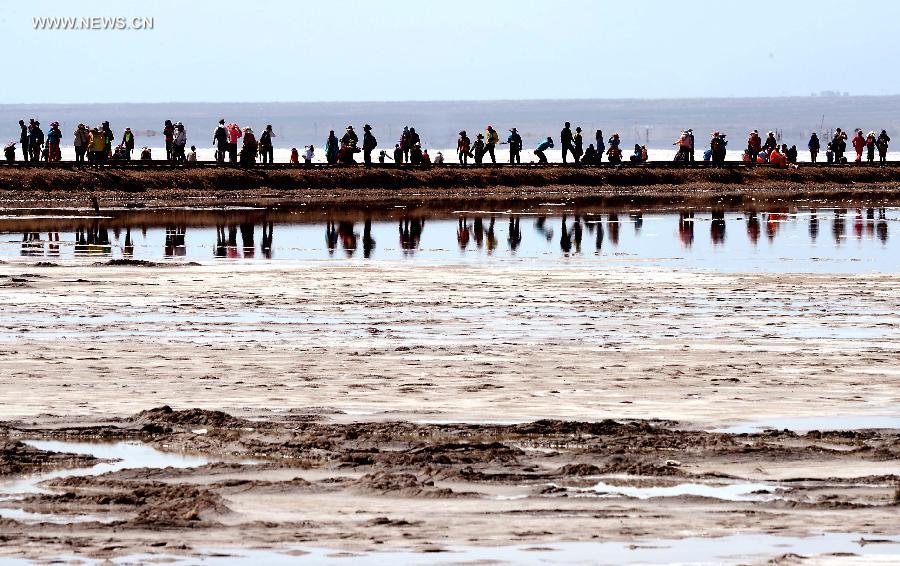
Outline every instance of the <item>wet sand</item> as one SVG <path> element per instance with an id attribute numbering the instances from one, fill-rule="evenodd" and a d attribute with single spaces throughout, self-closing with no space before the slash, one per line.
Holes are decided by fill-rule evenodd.
<path id="1" fill-rule="evenodd" d="M 0 264 L 0 386 L 0 486 L 24 473 L 92 464 L 89 456 L 54 456 L 19 442 L 36 438 L 140 440 L 160 449 L 201 454 L 214 462 L 197 468 L 122 470 L 98 477 L 57 478 L 41 485 L 47 492 L 0 498 L 0 508 L 15 510 L 19 518 L 0 519 L 0 556 L 43 558 L 51 556 L 117 557 L 143 553 L 189 556 L 239 547 L 289 552 L 312 546 L 362 553 L 401 549 L 422 553 L 458 546 L 548 545 L 562 541 L 620 541 L 645 546 L 664 539 L 758 533 L 801 537 L 821 533 L 863 533 L 865 539 L 895 541 L 858 544 L 857 558 L 873 548 L 899 550 L 896 499 L 900 454 L 898 430 L 842 431 L 842 415 L 897 415 L 900 302 L 894 275 L 726 273 L 663 269 L 625 258 L 598 263 L 537 264 L 513 259 L 486 264 L 394 261 L 298 262 L 215 265 L 95 265 L 90 261 L 41 268 L 25 257 Z M 758 419 L 831 416 L 836 432 L 725 434 L 703 431 Z M 842 557 L 786 558 L 797 563 L 827 563 Z M 44 520 L 45 515 L 79 518 L 61 525 Z"/>

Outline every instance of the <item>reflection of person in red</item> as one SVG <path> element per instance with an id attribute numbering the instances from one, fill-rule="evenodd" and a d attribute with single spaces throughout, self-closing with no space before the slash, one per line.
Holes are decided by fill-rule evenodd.
<path id="1" fill-rule="evenodd" d="M 756 212 L 750 212 L 747 221 L 747 234 L 749 239 L 754 246 L 757 245 L 761 231 L 759 220 Z"/>
<path id="2" fill-rule="evenodd" d="M 679 213 L 679 221 L 678 228 L 679 238 L 684 248 L 691 248 L 694 238 L 694 232 L 693 211 L 684 211 Z"/>
<path id="3" fill-rule="evenodd" d="M 354 223 L 347 221 L 339 221 L 337 231 L 342 245 L 348 258 L 352 257 L 355 252 L 357 245 L 358 235 L 354 231 Z"/>
<path id="4" fill-rule="evenodd" d="M 767 214 L 766 229 L 767 238 L 772 241 L 777 234 L 780 228 L 780 224 L 787 219 L 787 215 L 784 210 L 775 210 Z"/>
<path id="5" fill-rule="evenodd" d="M 457 240 L 460 250 L 462 251 L 466 249 L 470 240 L 470 232 L 467 221 L 465 217 L 458 218 Z"/>

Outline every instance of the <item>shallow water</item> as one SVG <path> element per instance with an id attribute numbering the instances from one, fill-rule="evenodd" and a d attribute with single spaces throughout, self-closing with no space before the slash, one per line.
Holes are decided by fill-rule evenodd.
<path id="1" fill-rule="evenodd" d="M 72 442 L 49 440 L 27 440 L 25 444 L 44 451 L 89 455 L 104 460 L 111 460 L 88 467 L 63 469 L 28 476 L 10 481 L 0 481 L 0 505 L 17 500 L 28 494 L 52 492 L 40 486 L 42 482 L 53 479 L 72 477 L 94 476 L 127 469 L 146 468 L 160 469 L 169 467 L 174 468 L 189 468 L 202 466 L 210 462 L 207 457 L 159 451 L 149 446 L 134 442 L 100 443 Z M 20 508 L 0 508 L 0 517 L 26 522 L 42 522 L 65 523 L 92 521 L 109 522 L 115 518 L 84 515 L 51 515 L 27 512 Z"/>
<path id="2" fill-rule="evenodd" d="M 765 430 L 790 430 L 796 432 L 844 430 L 879 429 L 900 429 L 900 416 L 894 415 L 828 415 L 830 416 L 806 417 L 775 417 L 758 419 L 712 430 L 711 432 L 734 434 L 751 434 L 761 432 Z"/>
<path id="3" fill-rule="evenodd" d="M 160 215 L 141 224 L 128 224 L 127 218 L 74 218 L 70 215 L 31 217 L 8 214 L 0 224 L 0 258 L 55 262 L 130 258 L 155 261 L 248 262 L 288 260 L 392 260 L 477 263 L 519 261 L 523 266 L 558 265 L 578 266 L 582 263 L 635 264 L 722 271 L 807 272 L 863 273 L 868 272 L 896 272 L 900 267 L 900 243 L 890 237 L 900 221 L 900 208 L 822 209 L 789 209 L 758 212 L 726 211 L 577 214 L 555 207 L 553 215 L 503 212 L 461 211 L 442 217 L 417 217 L 367 221 L 353 214 L 322 221 L 305 220 L 303 213 L 280 214 L 277 221 L 265 221 L 265 211 L 181 211 L 176 215 Z"/>
<path id="4" fill-rule="evenodd" d="M 614 485 L 601 481 L 589 489 L 600 496 L 622 496 L 640 499 L 647 499 L 665 497 L 692 496 L 706 497 L 728 501 L 754 501 L 767 498 L 778 486 L 760 483 L 711 484 L 697 483 L 686 483 L 668 486 L 641 487 L 626 485 Z"/>
<path id="5" fill-rule="evenodd" d="M 253 563 L 275 566 L 308 563 L 370 565 L 391 563 L 402 564 L 461 564 L 465 563 L 534 564 L 590 564 L 594 565 L 657 564 L 728 565 L 756 562 L 787 554 L 810 555 L 843 553 L 858 556 L 900 557 L 900 537 L 855 533 L 827 533 L 803 537 L 793 537 L 762 534 L 746 534 L 715 538 L 651 539 L 622 542 L 569 542 L 491 547 L 460 546 L 442 547 L 440 552 L 387 551 L 383 552 L 352 552 L 316 547 L 294 547 L 282 550 L 261 550 L 226 548 L 201 548 L 202 557 L 182 557 L 166 554 L 144 554 L 121 557 L 101 563 L 128 564 L 160 561 L 180 565 L 192 564 L 225 565 Z M 30 564 L 28 560 L 10 559 L 10 564 Z M 887 541 L 867 544 L 867 540 Z M 83 559 L 85 564 L 100 563 Z"/>

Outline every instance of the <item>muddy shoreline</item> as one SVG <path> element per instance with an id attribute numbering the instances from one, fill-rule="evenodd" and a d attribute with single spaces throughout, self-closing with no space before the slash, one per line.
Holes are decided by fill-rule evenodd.
<path id="1" fill-rule="evenodd" d="M 165 406 L 98 422 L 37 418 L 32 424 L 0 423 L 0 487 L 39 464 L 43 472 L 90 464 L 55 453 L 23 448 L 31 438 L 85 442 L 140 441 L 159 450 L 204 455 L 210 462 L 192 467 L 124 469 L 101 475 L 58 477 L 39 484 L 42 491 L 0 501 L 0 509 L 18 508 L 30 514 L 20 519 L 0 519 L 0 555 L 39 558 L 61 555 L 104 558 L 137 554 L 202 555 L 203 549 L 222 546 L 286 551 L 303 544 L 361 553 L 398 549 L 429 553 L 457 545 L 492 546 L 523 542 L 538 544 L 563 541 L 651 541 L 655 538 L 720 537 L 739 532 L 802 537 L 821 532 L 864 532 L 874 541 L 894 536 L 899 475 L 887 471 L 900 459 L 900 433 L 891 430 L 780 432 L 735 435 L 684 430 L 667 421 L 537 421 L 515 425 L 421 424 L 399 421 L 338 423 L 304 414 L 249 420 L 218 411 L 175 409 Z M 73 518 L 62 524 L 48 520 L 55 515 Z M 32 468 L 17 466 L 24 458 Z"/>
<path id="2" fill-rule="evenodd" d="M 688 169 L 650 168 L 594 169 L 589 168 L 455 169 L 404 170 L 348 168 L 312 170 L 169 169 L 148 171 L 112 170 L 73 170 L 36 168 L 0 169 L 0 204 L 9 207 L 91 207 L 91 198 L 97 198 L 103 207 L 301 205 L 326 210 L 350 209 L 388 210 L 399 206 L 437 211 L 469 207 L 492 209 L 535 206 L 547 200 L 588 207 L 659 207 L 762 206 L 787 200 L 816 200 L 833 203 L 865 202 L 887 204 L 900 202 L 900 167 L 865 167 L 806 168 L 785 171 L 768 168 Z"/>

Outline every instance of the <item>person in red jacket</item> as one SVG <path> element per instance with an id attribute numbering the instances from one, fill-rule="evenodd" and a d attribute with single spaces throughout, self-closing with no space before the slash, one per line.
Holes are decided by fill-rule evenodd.
<path id="1" fill-rule="evenodd" d="M 862 157 L 866 142 L 862 132 L 862 130 L 857 130 L 856 134 L 852 140 L 852 144 L 856 152 L 856 157 L 855 161 L 858 163 L 862 161 Z"/>
<path id="2" fill-rule="evenodd" d="M 758 155 L 762 148 L 762 140 L 757 129 L 749 133 L 747 151 L 750 163 L 755 163 Z"/>

